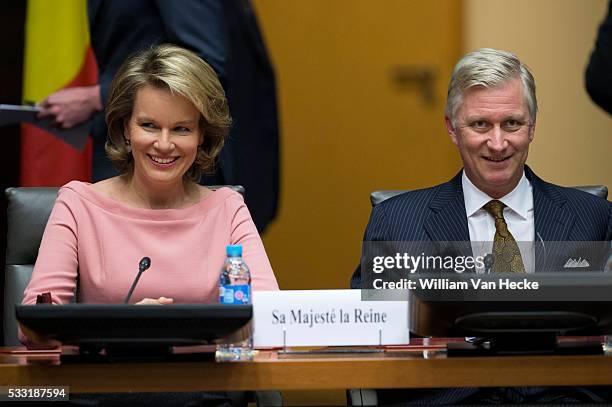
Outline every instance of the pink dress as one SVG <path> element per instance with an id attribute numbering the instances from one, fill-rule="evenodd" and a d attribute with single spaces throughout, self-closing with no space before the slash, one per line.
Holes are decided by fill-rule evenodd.
<path id="1" fill-rule="evenodd" d="M 229 244 L 242 244 L 244 260 L 250 268 L 253 290 L 277 290 L 278 286 L 261 240 L 241 195 L 227 188 L 221 188 L 192 206 L 181 209 L 165 209 L 155 210 L 130 207 L 109 198 L 94 189 L 90 184 L 74 181 L 61 188 L 44 233 L 38 256 L 30 282 L 24 293 L 23 304 L 35 303 L 37 294 L 50 291 L 53 303 L 61 304 L 70 302 L 76 289 L 78 303 L 122 303 L 137 273 L 140 260 L 146 256 L 150 257 L 152 266 L 142 274 L 130 302 L 136 302 L 146 297 L 157 298 L 161 296 L 173 298 L 175 303 L 212 303 L 218 301 L 218 280 L 225 257 L 225 247 Z"/>

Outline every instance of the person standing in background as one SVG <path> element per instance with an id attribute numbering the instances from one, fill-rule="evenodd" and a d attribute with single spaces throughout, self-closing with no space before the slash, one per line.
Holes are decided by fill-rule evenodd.
<path id="1" fill-rule="evenodd" d="M 219 77 L 227 95 L 234 123 L 214 174 L 203 176 L 202 184 L 231 184 L 244 186 L 246 199 L 259 232 L 263 231 L 276 214 L 278 203 L 279 175 L 279 143 L 275 80 L 273 71 L 250 2 L 246 0 L 185 0 L 180 2 L 137 0 L 114 1 L 102 0 L 87 0 L 91 42 L 99 68 L 98 85 L 63 89 L 48 96 L 41 104 L 43 109 L 42 115 L 52 117 L 58 126 L 68 128 L 92 119 L 93 155 L 93 182 L 117 175 L 104 150 L 107 137 L 107 130 L 101 112 L 106 104 L 111 81 L 126 58 L 135 52 L 159 43 L 172 43 L 192 50 L 211 65 Z"/>
<path id="2" fill-rule="evenodd" d="M 585 82 L 586 88 L 592 100 L 608 113 L 612 114 L 612 1 L 608 6 L 608 13 L 599 30 L 595 46 L 590 58 L 585 74 Z"/>

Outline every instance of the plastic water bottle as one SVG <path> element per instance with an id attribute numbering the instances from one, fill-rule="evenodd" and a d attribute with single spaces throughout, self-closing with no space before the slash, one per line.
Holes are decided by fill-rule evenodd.
<path id="1" fill-rule="evenodd" d="M 251 304 L 251 279 L 249 269 L 242 257 L 242 245 L 228 245 L 226 249 L 227 257 L 222 268 L 219 280 L 219 302 L 222 304 Z M 216 356 L 216 361 L 235 361 L 252 360 L 254 354 L 252 344 L 252 340 L 250 337 L 242 342 L 227 344 L 222 344 L 217 347 Z"/>

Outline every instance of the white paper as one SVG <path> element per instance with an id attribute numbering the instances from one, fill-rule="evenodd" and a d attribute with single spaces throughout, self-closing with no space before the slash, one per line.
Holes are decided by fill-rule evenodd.
<path id="1" fill-rule="evenodd" d="M 41 111 L 40 107 L 28 105 L 16 105 L 0 104 L 0 126 L 18 123 L 29 123 L 38 127 L 55 135 L 78 150 L 82 150 L 85 147 L 91 127 L 91 121 L 83 123 L 69 129 L 62 129 L 57 127 L 48 119 L 38 119 L 37 114 Z"/>
<path id="2" fill-rule="evenodd" d="M 289 290 L 285 291 L 253 291 L 254 327 L 254 347 L 304 346 L 346 346 L 391 345 L 407 344 L 409 340 L 408 317 L 408 301 L 361 301 L 361 290 Z"/>

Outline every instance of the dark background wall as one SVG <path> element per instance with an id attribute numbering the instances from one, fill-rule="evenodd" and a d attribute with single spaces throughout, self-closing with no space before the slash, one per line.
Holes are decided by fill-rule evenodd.
<path id="1" fill-rule="evenodd" d="M 0 15 L 0 104 L 20 104 L 21 100 L 25 12 L 26 1 L 9 1 L 3 3 Z M 1 152 L 0 179 L 0 263 L 4 271 L 6 244 L 6 202 L 3 190 L 10 186 L 17 186 L 19 182 L 19 155 L 20 125 L 0 127 Z M 3 292 L 4 278 L 0 278 L 0 297 L 3 303 Z M 0 338 L 1 336 L 2 325 L 0 325 Z"/>

